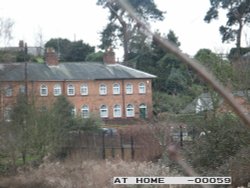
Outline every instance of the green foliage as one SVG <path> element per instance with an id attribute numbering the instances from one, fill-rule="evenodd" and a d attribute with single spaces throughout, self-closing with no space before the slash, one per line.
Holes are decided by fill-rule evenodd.
<path id="1" fill-rule="evenodd" d="M 71 125 L 70 131 L 99 131 L 100 128 L 103 124 L 103 122 L 99 116 L 92 115 L 88 118 L 83 118 L 79 117 L 74 119 L 74 123 L 72 127 Z"/>
<path id="2" fill-rule="evenodd" d="M 184 95 L 169 95 L 165 93 L 161 92 L 154 92 L 153 95 L 153 100 L 154 104 L 153 105 L 155 114 L 158 114 L 162 112 L 166 112 L 173 113 L 175 114 L 180 112 L 186 105 L 192 101 L 192 96 Z"/>
<path id="3" fill-rule="evenodd" d="M 104 52 L 100 51 L 97 51 L 99 52 L 89 54 L 86 58 L 86 61 L 95 62 L 102 62 L 103 60 L 103 56 Z"/>
<path id="4" fill-rule="evenodd" d="M 23 162 L 25 165 L 26 161 L 26 156 L 28 151 L 32 146 L 33 139 L 32 134 L 34 130 L 33 127 L 34 122 L 33 119 L 33 114 L 32 107 L 28 102 L 26 96 L 20 93 L 17 97 L 17 101 L 15 106 L 14 106 L 12 115 L 11 119 L 12 119 L 11 125 L 13 129 L 12 130 L 12 135 L 13 137 L 14 135 L 16 144 L 18 151 L 20 151 L 22 155 Z"/>
<path id="5" fill-rule="evenodd" d="M 166 52 L 159 47 L 154 40 L 150 42 L 149 41 L 140 43 L 140 49 L 131 57 L 130 61 L 133 62 L 130 64 L 136 64 L 136 68 L 155 75 L 158 77 L 153 80 L 153 87 L 155 91 L 167 92 L 169 94 L 178 94 L 189 93 L 192 87 L 193 73 L 189 70 L 187 66 L 183 65 L 175 56 L 170 53 Z M 181 45 L 178 39 L 172 30 L 170 30 L 167 36 L 164 36 L 168 39 L 177 46 Z"/>
<path id="6" fill-rule="evenodd" d="M 39 56 L 35 57 L 31 57 L 32 60 L 30 61 L 35 62 L 41 64 L 45 63 L 44 62 L 44 58 Z"/>
<path id="7" fill-rule="evenodd" d="M 124 49 L 124 60 L 126 63 L 131 52 L 131 48 L 137 37 L 136 37 L 139 33 L 140 26 L 134 21 L 130 18 L 126 11 L 125 11 L 120 7 L 118 2 L 114 1 L 101 0 L 97 0 L 97 5 L 103 6 L 104 8 L 108 8 L 110 14 L 109 17 L 109 21 L 107 25 L 101 34 L 101 42 L 102 42 L 100 46 L 102 49 L 106 49 L 110 47 L 115 47 L 118 45 L 122 45 Z M 153 0 L 143 0 L 145 1 L 137 0 L 130 0 L 128 1 L 131 5 L 139 15 L 142 18 L 146 21 L 155 21 L 164 20 L 164 15 L 163 17 L 164 12 L 160 11 L 157 7 Z"/>
<path id="8" fill-rule="evenodd" d="M 0 62 L 3 63 L 15 62 L 16 60 L 16 56 L 17 54 L 13 52 L 14 53 L 7 51 L 0 51 Z"/>
<path id="9" fill-rule="evenodd" d="M 29 61 L 32 57 L 29 54 L 28 55 L 26 51 L 21 51 L 15 52 L 17 51 L 11 51 L 8 50 L 4 51 L 0 51 L 0 62 L 3 63 L 8 63 L 12 62 L 10 63 L 17 62 L 25 62 Z"/>
<path id="10" fill-rule="evenodd" d="M 180 69 L 172 68 L 170 73 L 167 79 L 165 84 L 168 91 L 171 91 L 171 93 L 176 94 L 178 91 L 178 93 L 183 91 L 187 89 L 187 85 L 188 85 L 187 83 L 188 81 L 183 73 Z"/>
<path id="11" fill-rule="evenodd" d="M 238 55 L 242 56 L 247 53 L 250 52 L 250 48 L 248 47 L 243 48 L 245 47 L 243 47 L 238 50 L 237 48 L 231 48 L 230 52 L 229 53 L 228 58 L 233 62 L 238 59 Z"/>
<path id="12" fill-rule="evenodd" d="M 180 47 L 181 44 L 178 40 L 178 38 L 175 34 L 173 30 L 170 30 L 167 36 L 168 40 L 178 47 Z"/>
<path id="13" fill-rule="evenodd" d="M 38 106 L 28 102 L 24 95 L 18 95 L 11 117 L 13 121 L 7 122 L 1 122 L 0 127 L 0 173 L 8 171 L 12 169 L 15 171 L 17 167 L 26 163 L 39 163 L 44 156 L 50 154 L 56 157 L 64 157 L 65 155 L 63 148 L 68 142 L 70 138 L 70 131 L 97 131 L 102 124 L 102 121 L 98 118 L 92 115 L 89 119 L 76 118 L 72 113 L 73 106 L 70 104 L 66 97 L 62 96 L 58 96 L 51 108 L 46 110 L 40 111 Z"/>
<path id="14" fill-rule="evenodd" d="M 193 127 L 190 127 L 190 130 L 197 133 L 195 139 L 191 145 L 186 147 L 185 149 L 187 157 L 190 161 L 193 167 L 200 171 L 200 173 L 204 173 L 207 174 L 209 170 L 214 170 L 225 163 L 239 151 L 243 148 L 249 145 L 250 141 L 250 131 L 243 125 L 242 125 L 237 117 L 231 114 L 220 114 L 215 117 L 217 118 L 204 116 L 205 119 L 192 122 Z M 205 134 L 200 134 L 202 132 Z"/>
<path id="15" fill-rule="evenodd" d="M 233 69 L 232 65 L 229 61 L 225 60 L 224 60 L 216 54 L 211 51 L 212 50 L 206 49 L 201 49 L 196 53 L 195 58 L 196 59 L 200 62 L 206 67 L 215 75 L 217 79 L 225 85 L 233 81 L 234 81 Z"/>
<path id="16" fill-rule="evenodd" d="M 93 47 L 88 44 L 83 43 L 83 41 L 82 40 L 78 41 L 72 42 L 71 47 L 72 48 L 68 49 L 68 53 L 66 60 L 67 61 L 85 61 L 88 54 L 90 54 L 94 52 L 95 51 L 95 47 Z"/>
<path id="17" fill-rule="evenodd" d="M 28 53 L 27 45 L 25 45 L 25 47 L 21 49 L 21 50 L 17 52 L 16 61 L 19 62 L 26 62 L 30 60 L 31 58 L 31 57 Z"/>
<path id="18" fill-rule="evenodd" d="M 67 140 L 66 139 L 71 126 L 73 125 L 73 117 L 72 113 L 73 105 L 69 102 L 65 96 L 59 96 L 54 103 L 50 112 L 52 117 L 51 116 L 51 121 L 49 129 L 51 136 L 50 140 L 51 142 L 50 144 L 52 151 L 55 155 L 60 154 L 62 146 L 64 146 Z"/>
<path id="19" fill-rule="evenodd" d="M 241 37 L 243 26 L 249 23 L 250 21 L 250 11 L 249 13 L 250 7 L 250 2 L 241 0 L 240 1 L 230 0 L 210 0 L 211 7 L 210 8 L 207 12 L 205 17 L 204 20 L 209 23 L 214 19 L 218 19 L 219 15 L 219 9 L 222 9 L 227 10 L 227 21 L 225 26 L 221 26 L 220 28 L 220 32 L 222 36 L 222 42 L 228 42 L 237 40 L 236 41 L 236 46 L 238 50 L 241 46 Z M 235 29 L 235 26 L 239 28 Z"/>
<path id="20" fill-rule="evenodd" d="M 119 29 L 119 26 L 117 24 L 113 23 L 108 23 L 104 29 L 101 33 L 101 45 L 100 43 L 99 48 L 104 49 L 106 49 L 110 47 L 115 48 L 116 44 L 116 41 L 119 40 L 118 36 L 114 35 L 113 32 Z"/>
<path id="21" fill-rule="evenodd" d="M 67 39 L 57 38 L 53 39 L 50 39 L 45 45 L 46 48 L 51 47 L 55 49 L 55 50 L 59 55 L 61 61 L 77 61 L 75 62 L 81 61 L 85 61 L 87 56 L 95 51 L 95 47 L 90 46 L 90 45 L 85 43 L 81 40 L 72 42 Z"/>

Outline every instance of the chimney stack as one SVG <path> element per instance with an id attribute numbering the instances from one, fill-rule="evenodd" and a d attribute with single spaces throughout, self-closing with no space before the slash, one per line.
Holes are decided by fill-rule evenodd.
<path id="1" fill-rule="evenodd" d="M 115 53 L 114 53 L 112 48 L 108 48 L 110 49 L 106 50 L 103 56 L 103 62 L 107 64 L 115 64 L 116 62 L 115 57 Z"/>
<path id="2" fill-rule="evenodd" d="M 45 61 L 48 66 L 57 66 L 59 64 L 58 57 L 54 49 L 52 48 L 47 48 L 46 51 L 45 57 Z"/>

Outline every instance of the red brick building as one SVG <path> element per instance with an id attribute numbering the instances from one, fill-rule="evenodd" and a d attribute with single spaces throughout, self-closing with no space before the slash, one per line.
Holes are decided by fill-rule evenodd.
<path id="1" fill-rule="evenodd" d="M 76 63 L 72 62 L 66 63 L 59 63 L 56 55 L 53 50 L 48 50 L 46 56 L 46 64 L 30 63 L 18 63 L 0 64 L 0 77 L 1 97 L 1 114 L 2 118 L 8 119 L 14 102 L 19 92 L 27 93 L 29 99 L 35 101 L 38 107 L 43 108 L 48 108 L 55 100 L 60 95 L 65 95 L 74 106 L 73 112 L 77 115 L 86 118 L 93 114 L 97 114 L 102 118 L 112 119 L 117 118 L 123 119 L 132 118 L 151 118 L 152 114 L 152 88 L 151 86 L 152 80 L 155 76 L 138 70 L 127 67 L 115 62 L 115 52 L 109 51 L 104 54 L 103 62 L 98 63 L 94 62 L 86 62 Z"/>

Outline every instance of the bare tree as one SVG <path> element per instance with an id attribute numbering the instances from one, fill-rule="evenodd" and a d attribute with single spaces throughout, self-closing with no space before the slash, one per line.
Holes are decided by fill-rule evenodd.
<path id="1" fill-rule="evenodd" d="M 0 43 L 3 43 L 4 47 L 5 46 L 9 45 L 10 40 L 13 39 L 12 32 L 12 30 L 14 25 L 14 21 L 12 19 L 8 18 L 0 18 Z"/>
<path id="2" fill-rule="evenodd" d="M 45 43 L 44 40 L 44 36 L 43 31 L 41 27 L 38 27 L 37 31 L 35 35 L 35 45 L 41 48 L 44 48 Z"/>

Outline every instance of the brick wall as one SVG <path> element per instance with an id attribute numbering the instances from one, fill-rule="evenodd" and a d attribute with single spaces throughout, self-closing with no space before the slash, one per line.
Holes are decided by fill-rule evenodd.
<path id="1" fill-rule="evenodd" d="M 88 105 L 90 114 L 99 114 L 101 105 L 106 105 L 108 108 L 108 119 L 114 119 L 113 112 L 113 107 L 117 104 L 121 106 L 121 118 L 126 118 L 126 108 L 128 104 L 132 104 L 134 107 L 134 118 L 140 118 L 140 111 L 139 107 L 141 104 L 145 104 L 147 108 L 146 113 L 146 118 L 152 118 L 152 94 L 151 79 L 138 79 L 130 80 L 99 80 L 77 81 L 44 81 L 28 82 L 28 93 L 29 99 L 34 101 L 38 107 L 44 106 L 49 107 L 55 100 L 58 96 L 54 96 L 53 89 L 55 84 L 60 84 L 62 89 L 62 94 L 66 96 L 70 102 L 74 105 L 77 113 L 79 116 L 81 113 L 81 109 L 83 105 Z M 6 96 L 5 92 L 2 92 L 1 96 L 1 100 L 2 114 L 5 107 L 12 106 L 19 91 L 21 85 L 25 86 L 25 82 L 10 82 L 2 84 L 2 88 L 6 88 L 11 85 L 12 91 L 12 96 Z M 67 88 L 68 84 L 73 84 L 75 87 L 75 94 L 71 96 L 67 96 Z M 80 90 L 80 86 L 84 83 L 88 85 L 88 95 L 81 95 Z M 44 96 L 40 96 L 40 87 L 42 84 L 46 85 L 48 89 L 48 95 Z M 100 84 L 105 84 L 107 87 L 107 95 L 100 95 L 99 90 Z M 133 94 L 126 94 L 126 87 L 127 83 L 133 84 Z M 113 84 L 118 83 L 120 86 L 120 94 L 113 94 Z M 146 93 L 139 93 L 139 83 L 145 83 Z"/>

